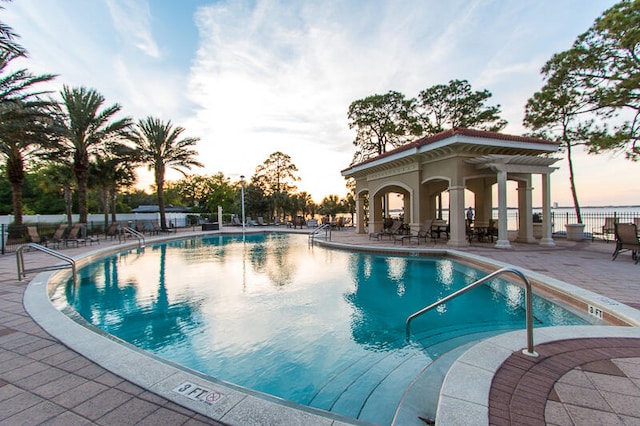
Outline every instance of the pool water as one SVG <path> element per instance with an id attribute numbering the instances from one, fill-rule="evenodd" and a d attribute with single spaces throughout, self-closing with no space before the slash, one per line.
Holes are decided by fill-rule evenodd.
<path id="1" fill-rule="evenodd" d="M 79 286 L 69 283 L 57 294 L 90 323 L 117 337 L 167 359 L 216 378 L 305 405 L 372 422 L 389 425 L 405 391 L 419 374 L 443 355 L 462 345 L 506 331 L 525 328 L 524 291 L 499 279 L 477 288 L 412 321 L 412 342 L 405 340 L 405 319 L 414 312 L 487 274 L 446 258 L 403 257 L 334 250 L 309 245 L 306 236 L 282 234 L 249 234 L 213 236 L 174 241 L 104 257 L 79 270 Z M 535 326 L 583 325 L 587 322 L 562 308 L 535 297 L 533 310 Z"/>

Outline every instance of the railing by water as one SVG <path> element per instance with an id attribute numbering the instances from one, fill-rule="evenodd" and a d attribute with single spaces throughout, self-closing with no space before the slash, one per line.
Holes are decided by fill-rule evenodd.
<path id="1" fill-rule="evenodd" d="M 319 227 L 313 230 L 309 235 L 309 240 L 312 244 L 314 238 L 318 237 L 319 238 L 324 238 L 327 240 L 331 240 L 331 225 L 329 224 L 324 224 Z M 322 237 L 317 236 L 322 232 L 326 234 Z"/>
<path id="2" fill-rule="evenodd" d="M 27 273 L 39 272 L 71 268 L 73 277 L 74 284 L 77 284 L 76 264 L 74 259 L 56 251 L 35 243 L 27 243 L 20 246 L 16 251 L 18 280 L 20 281 L 25 277 Z M 67 263 L 47 266 L 29 269 L 27 270 L 24 263 L 24 250 L 28 248 L 34 249 L 45 253 L 57 258 Z"/>
<path id="3" fill-rule="evenodd" d="M 125 234 L 129 234 L 134 237 L 138 239 L 138 242 L 139 248 L 144 248 L 146 243 L 144 235 L 140 232 L 132 228 L 127 226 L 122 228 L 122 233 Z"/>
<path id="4" fill-rule="evenodd" d="M 511 267 L 506 267 L 498 270 L 441 299 L 409 316 L 406 321 L 406 339 L 410 341 L 410 329 L 411 321 L 417 317 L 442 304 L 502 274 L 507 273 L 513 273 L 522 279 L 525 285 L 526 326 L 527 340 L 527 348 L 522 351 L 525 355 L 534 356 L 538 356 L 534 349 L 533 333 L 532 292 L 532 288 L 530 283 L 526 276 L 518 269 Z"/>

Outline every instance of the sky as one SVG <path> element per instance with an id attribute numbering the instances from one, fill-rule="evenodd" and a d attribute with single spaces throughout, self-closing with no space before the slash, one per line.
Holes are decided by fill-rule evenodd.
<path id="1" fill-rule="evenodd" d="M 330 193 L 343 197 L 348 193 L 340 171 L 348 167 L 354 154 L 355 131 L 348 126 L 347 111 L 352 101 L 394 90 L 415 98 L 421 90 L 456 79 L 467 79 L 474 90 L 488 89 L 493 95 L 488 104 L 500 104 L 503 116 L 509 123 L 503 133 L 520 135 L 527 131 L 522 125 L 526 101 L 543 86 L 540 69 L 553 54 L 565 50 L 615 1 L 603 0 L 472 1 L 406 0 L 283 1 L 273 0 L 15 0 L 1 5 L 0 20 L 13 28 L 30 55 L 21 65 L 35 74 L 51 73 L 59 75 L 49 89 L 58 92 L 65 86 L 93 88 L 106 97 L 106 105 L 121 104 L 123 114 L 137 120 L 152 116 L 185 128 L 184 135 L 201 138 L 196 148 L 205 167 L 192 172 L 209 175 L 221 172 L 235 182 L 243 175 L 249 178 L 272 153 L 279 151 L 289 155 L 299 175 L 298 190 L 309 192 L 317 203 Z M 626 160 L 623 154 L 588 155 L 579 150 L 573 158 L 581 206 L 640 205 L 640 180 L 636 179 L 639 165 Z M 566 158 L 559 153 L 558 170 L 552 176 L 551 200 L 562 206 L 572 206 Z M 139 185 L 145 190 L 153 180 L 148 172 L 139 172 Z M 166 178 L 179 179 L 182 175 L 172 172 Z"/>

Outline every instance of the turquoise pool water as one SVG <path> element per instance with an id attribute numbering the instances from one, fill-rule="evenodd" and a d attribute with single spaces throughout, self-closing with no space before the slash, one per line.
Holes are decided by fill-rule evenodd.
<path id="1" fill-rule="evenodd" d="M 119 338 L 162 357 L 213 377 L 302 404 L 375 423 L 389 424 L 404 392 L 423 370 L 456 347 L 509 330 L 525 328 L 524 291 L 499 279 L 480 287 L 413 321 L 411 343 L 405 341 L 405 317 L 442 297 L 487 274 L 449 259 L 391 256 L 333 250 L 308 246 L 307 236 L 279 234 L 216 236 L 175 241 L 104 257 L 79 270 L 79 285 L 59 289 L 58 295 L 90 323 Z M 534 326 L 583 325 L 587 322 L 563 309 L 536 297 L 534 301 Z"/>

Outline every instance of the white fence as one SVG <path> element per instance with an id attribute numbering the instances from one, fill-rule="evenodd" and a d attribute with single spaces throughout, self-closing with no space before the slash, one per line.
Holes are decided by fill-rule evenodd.
<path id="1" fill-rule="evenodd" d="M 23 215 L 23 224 L 54 224 L 65 223 L 68 217 L 64 214 L 58 214 L 56 215 Z M 159 222 L 160 217 L 159 213 L 118 213 L 116 216 L 118 222 L 158 220 Z M 183 227 L 186 222 L 187 213 L 166 213 L 166 219 L 168 223 L 180 224 Z M 104 214 L 89 214 L 87 223 L 104 223 Z M 14 215 L 0 215 L 0 224 L 8 225 L 14 222 Z M 79 221 L 79 215 L 75 214 L 72 216 L 74 224 Z M 108 220 L 111 221 L 111 215 Z"/>

